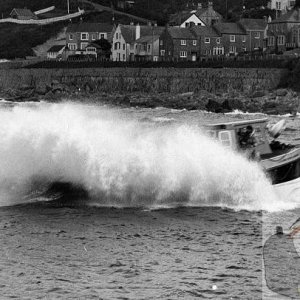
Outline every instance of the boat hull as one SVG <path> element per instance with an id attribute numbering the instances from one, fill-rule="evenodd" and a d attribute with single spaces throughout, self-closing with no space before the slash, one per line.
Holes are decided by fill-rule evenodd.
<path id="1" fill-rule="evenodd" d="M 299 201 L 300 204 L 300 178 L 296 178 L 296 179 L 282 183 L 273 185 L 276 193 L 280 199 L 284 199 L 290 201 Z"/>

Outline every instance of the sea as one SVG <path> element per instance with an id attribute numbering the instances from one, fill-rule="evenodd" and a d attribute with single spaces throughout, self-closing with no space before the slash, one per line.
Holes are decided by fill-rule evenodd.
<path id="1" fill-rule="evenodd" d="M 271 116 L 243 113 L 238 111 L 228 114 L 214 114 L 203 111 L 191 111 L 162 108 L 123 108 L 86 102 L 40 103 L 13 103 L 1 100 L 0 108 L 0 299 L 232 299 L 292 299 L 281 287 L 281 278 L 286 278 L 280 257 L 273 263 L 281 277 L 276 278 L 277 291 L 267 283 L 264 259 L 264 244 L 275 232 L 276 226 L 282 226 L 284 234 L 290 234 L 292 225 L 300 218 L 300 199 L 279 198 L 259 162 L 250 161 L 243 155 L 221 145 L 206 134 L 204 124 L 247 119 L 268 118 L 270 124 L 286 119 L 286 128 L 279 139 L 285 143 L 300 144 L 300 115 Z M 296 251 L 300 254 L 300 233 L 292 238 Z M 293 276 L 299 278 L 299 273 Z"/>

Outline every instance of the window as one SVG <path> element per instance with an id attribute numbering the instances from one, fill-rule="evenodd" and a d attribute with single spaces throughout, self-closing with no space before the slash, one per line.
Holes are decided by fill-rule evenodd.
<path id="1" fill-rule="evenodd" d="M 73 51 L 77 49 L 75 48 L 77 48 L 75 43 L 69 43 L 68 46 L 69 50 L 73 50 Z"/>
<path id="2" fill-rule="evenodd" d="M 81 40 L 88 40 L 89 38 L 89 34 L 87 33 L 81 33 Z"/>
<path id="3" fill-rule="evenodd" d="M 73 40 L 73 34 L 69 34 L 69 40 Z"/>
<path id="4" fill-rule="evenodd" d="M 180 57 L 185 58 L 187 57 L 187 51 L 180 51 Z"/>
<path id="5" fill-rule="evenodd" d="M 163 40 L 160 40 L 159 44 L 160 42 L 160 46 L 163 46 Z"/>
<path id="6" fill-rule="evenodd" d="M 275 37 L 273 36 L 269 36 L 268 39 L 268 46 L 274 46 L 275 44 Z"/>
<path id="7" fill-rule="evenodd" d="M 231 147 L 232 145 L 232 141 L 231 136 L 229 131 L 220 131 L 219 134 L 219 140 L 223 146 L 227 147 Z"/>
<path id="8" fill-rule="evenodd" d="M 229 49 L 229 53 L 231 53 L 235 54 L 236 52 L 236 46 L 230 46 Z"/>
<path id="9" fill-rule="evenodd" d="M 125 58 L 125 54 L 123 54 L 123 61 L 127 60 Z"/>
<path id="10" fill-rule="evenodd" d="M 260 32 L 254 32 L 254 37 L 255 39 L 259 39 L 260 37 Z"/>
<path id="11" fill-rule="evenodd" d="M 277 0 L 276 5 L 276 10 L 281 10 L 281 2 L 278 2 Z"/>
<path id="12" fill-rule="evenodd" d="M 151 44 L 147 45 L 147 52 L 151 52 L 151 45 L 149 45 Z"/>
<path id="13" fill-rule="evenodd" d="M 92 40 L 95 40 L 96 39 L 96 35 L 94 34 L 92 34 Z"/>
<path id="14" fill-rule="evenodd" d="M 197 44 L 197 40 L 193 40 L 193 46 L 196 46 Z"/>
<path id="15" fill-rule="evenodd" d="M 223 55 L 224 53 L 224 48 L 222 47 L 214 47 L 213 50 L 213 55 Z"/>
<path id="16" fill-rule="evenodd" d="M 81 50 L 84 50 L 88 45 L 88 43 L 81 43 Z"/>
<path id="17" fill-rule="evenodd" d="M 160 53 L 161 56 L 165 56 L 165 50 L 161 50 Z"/>
<path id="18" fill-rule="evenodd" d="M 99 35 L 99 39 L 106 39 L 106 34 L 104 33 L 100 33 Z"/>
<path id="19" fill-rule="evenodd" d="M 127 49 L 126 48 L 126 45 L 124 43 L 123 45 L 123 50 Z"/>
<path id="20" fill-rule="evenodd" d="M 210 43 L 210 38 L 205 37 L 204 42 L 206 43 Z"/>
<path id="21" fill-rule="evenodd" d="M 235 42 L 236 38 L 235 40 L 235 35 L 230 35 L 230 42 Z"/>
<path id="22" fill-rule="evenodd" d="M 216 38 L 216 43 L 219 44 L 220 44 L 221 40 L 220 38 Z"/>
<path id="23" fill-rule="evenodd" d="M 94 47 L 87 47 L 86 50 L 88 52 L 96 52 L 96 48 Z"/>
<path id="24" fill-rule="evenodd" d="M 181 45 L 186 45 L 186 40 L 181 40 Z"/>
<path id="25" fill-rule="evenodd" d="M 246 41 L 246 36 L 242 36 L 242 42 L 245 43 Z"/>
<path id="26" fill-rule="evenodd" d="M 277 45 L 284 45 L 285 43 L 285 36 L 281 35 L 279 37 L 278 35 L 277 41 Z"/>
<path id="27" fill-rule="evenodd" d="M 117 32 L 116 34 L 116 39 L 120 38 L 119 37 L 119 34 Z"/>

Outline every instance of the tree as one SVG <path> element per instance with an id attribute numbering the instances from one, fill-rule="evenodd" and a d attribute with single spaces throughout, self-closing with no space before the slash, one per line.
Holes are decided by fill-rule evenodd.
<path id="1" fill-rule="evenodd" d="M 295 8 L 300 8 L 300 0 L 296 0 L 294 7 Z"/>

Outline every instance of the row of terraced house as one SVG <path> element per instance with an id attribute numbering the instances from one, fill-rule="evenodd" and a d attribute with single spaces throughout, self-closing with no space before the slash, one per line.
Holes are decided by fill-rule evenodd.
<path id="1" fill-rule="evenodd" d="M 205 57 L 234 56 L 245 53 L 256 52 L 279 53 L 300 47 L 300 9 L 292 9 L 275 20 L 267 19 L 242 19 L 235 23 L 225 22 L 220 14 L 214 11 L 211 1 L 205 8 L 200 3 L 196 9 L 182 12 L 176 15 L 171 16 L 169 24 L 163 28 L 155 24 L 137 25 L 114 25 L 98 23 L 82 23 L 70 25 L 66 33 L 66 45 L 64 51 L 65 57 L 76 54 L 89 55 L 98 58 L 103 58 L 115 61 L 157 60 L 184 60 L 197 61 Z M 104 51 L 102 42 L 105 38 L 111 45 L 110 54 Z"/>

